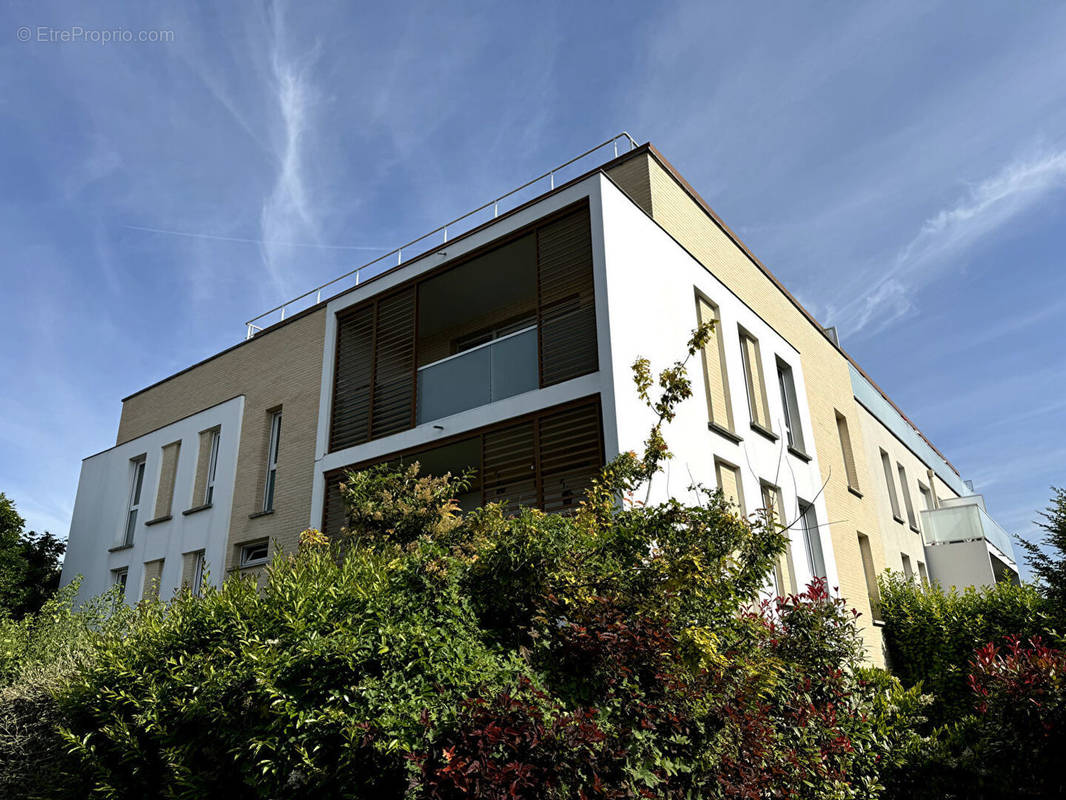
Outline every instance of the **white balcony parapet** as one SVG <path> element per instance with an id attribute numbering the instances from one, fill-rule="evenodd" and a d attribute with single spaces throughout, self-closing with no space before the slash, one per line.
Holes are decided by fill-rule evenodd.
<path id="1" fill-rule="evenodd" d="M 949 543 L 982 539 L 994 546 L 1000 553 L 1013 566 L 1017 564 L 1010 535 L 988 515 L 981 505 L 974 503 L 963 505 L 947 506 L 932 510 L 921 511 L 922 525 L 926 545 L 933 546 Z"/>
<path id="2" fill-rule="evenodd" d="M 430 245 L 429 240 L 440 236 L 440 243 L 447 243 L 450 236 L 460 235 L 498 216 L 509 201 L 519 206 L 516 196 L 539 183 L 548 183 L 543 191 L 552 191 L 561 173 L 593 155 L 611 148 L 614 154 L 607 158 L 600 156 L 600 165 L 620 155 L 619 144 L 625 148 L 622 153 L 635 149 L 638 145 L 630 134 L 624 131 L 519 186 L 436 228 L 368 262 L 254 317 L 246 322 L 246 339 L 250 339 L 258 332 L 285 319 L 286 315 L 321 302 L 323 291 L 328 289 L 335 292 L 355 286 L 372 275 L 405 263 L 404 250 L 408 250 L 412 257 L 422 256 L 422 248 L 412 251 L 418 245 Z"/>

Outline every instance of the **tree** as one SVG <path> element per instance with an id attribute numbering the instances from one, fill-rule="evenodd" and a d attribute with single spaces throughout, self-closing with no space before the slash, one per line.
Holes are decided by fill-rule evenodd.
<path id="1" fill-rule="evenodd" d="M 58 587 L 61 571 L 61 558 L 67 545 L 48 532 L 42 534 L 24 531 L 25 521 L 17 512 L 14 503 L 0 491 L 0 609 L 17 618 L 38 610 L 49 597 L 53 595 Z"/>
<path id="2" fill-rule="evenodd" d="M 1050 554 L 1036 544 L 1023 540 L 1019 541 L 1026 553 L 1031 569 L 1043 585 L 1043 591 L 1060 619 L 1066 618 L 1066 489 L 1052 487 L 1053 496 L 1049 505 L 1040 515 L 1041 519 L 1035 523 L 1046 532 L 1041 544 Z"/>

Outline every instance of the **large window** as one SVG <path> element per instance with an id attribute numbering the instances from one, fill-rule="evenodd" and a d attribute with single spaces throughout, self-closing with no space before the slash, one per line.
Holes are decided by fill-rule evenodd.
<path id="1" fill-rule="evenodd" d="M 798 403 L 792 368 L 781 360 L 777 359 L 777 372 L 782 401 L 784 423 L 788 447 L 800 453 L 805 453 L 805 448 Z"/>
<path id="2" fill-rule="evenodd" d="M 757 430 L 767 433 L 772 431 L 763 369 L 758 340 L 741 327 L 739 334 L 749 409 L 752 427 Z"/>
<path id="3" fill-rule="evenodd" d="M 282 415 L 281 409 L 272 413 L 270 417 L 270 426 L 264 494 L 262 511 L 273 511 L 278 453 L 280 442 Z"/>
<path id="4" fill-rule="evenodd" d="M 142 493 L 146 462 L 143 456 L 131 462 L 131 480 L 128 501 L 123 541 L 126 546 L 132 545 L 137 525 Z"/>
<path id="5" fill-rule="evenodd" d="M 725 358 L 723 337 L 719 312 L 717 307 L 701 296 L 696 295 L 698 322 L 702 324 L 714 322 L 714 330 L 702 350 L 701 357 L 704 374 L 705 389 L 709 420 L 713 426 L 731 433 L 735 431 L 732 412 Z"/>

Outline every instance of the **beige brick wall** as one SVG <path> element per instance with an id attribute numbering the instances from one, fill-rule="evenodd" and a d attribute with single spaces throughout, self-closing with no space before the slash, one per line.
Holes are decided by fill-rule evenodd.
<path id="1" fill-rule="evenodd" d="M 163 446 L 162 451 L 159 485 L 154 514 L 154 518 L 160 518 L 171 514 L 177 466 L 180 455 L 181 441 Z"/>
<path id="2" fill-rule="evenodd" d="M 871 478 L 861 453 L 865 452 L 858 410 L 852 392 L 848 361 L 809 319 L 680 184 L 651 152 L 643 152 L 609 172 L 610 177 L 701 263 L 795 347 L 801 355 L 816 450 L 823 479 L 827 481 L 825 496 L 842 595 L 862 614 L 861 621 L 870 659 L 874 664 L 884 664 L 883 644 L 879 629 L 873 625 L 857 535 L 860 531 L 870 537 L 876 571 L 884 568 L 879 522 L 874 502 L 849 491 L 834 409 L 838 409 L 848 420 L 860 487 L 871 486 Z M 631 162 L 640 161 L 646 163 L 650 190 L 644 187 L 644 168 Z"/>
<path id="3" fill-rule="evenodd" d="M 934 474 L 932 485 L 928 474 L 929 467 L 910 450 L 875 417 L 861 405 L 856 404 L 859 410 L 859 418 L 863 431 L 867 468 L 873 479 L 873 485 L 867 488 L 866 494 L 876 505 L 886 568 L 902 571 L 902 554 L 908 555 L 916 575 L 918 562 L 925 562 L 922 534 L 910 529 L 906 506 L 897 466 L 902 464 L 906 473 L 907 485 L 917 522 L 920 528 L 920 513 L 925 507 L 919 488 L 919 482 L 933 489 L 941 500 L 958 495 Z M 894 519 L 880 454 L 882 449 L 888 454 L 903 523 Z"/>
<path id="4" fill-rule="evenodd" d="M 278 542 L 285 551 L 295 549 L 300 532 L 309 525 L 326 314 L 324 307 L 259 336 L 125 400 L 119 427 L 118 443 L 122 443 L 238 395 L 245 397 L 227 552 L 232 554 L 237 543 L 267 537 Z M 280 406 L 283 411 L 283 428 L 278 458 L 274 513 L 250 519 L 261 509 L 269 433 L 269 411 Z M 176 506 L 184 503 L 186 498 L 175 498 Z"/>

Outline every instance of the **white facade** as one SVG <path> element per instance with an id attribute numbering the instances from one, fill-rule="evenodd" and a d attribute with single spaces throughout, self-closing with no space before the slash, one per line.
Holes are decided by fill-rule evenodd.
<path id="1" fill-rule="evenodd" d="M 81 575 L 82 581 L 78 597 L 82 601 L 108 590 L 119 570 L 127 569 L 125 598 L 131 604 L 142 597 L 146 564 L 163 559 L 163 569 L 159 581 L 159 596 L 166 599 L 181 585 L 185 554 L 203 550 L 210 584 L 220 585 L 223 575 L 244 398 L 237 397 L 83 460 L 61 583 L 65 585 Z M 211 506 L 203 509 L 202 499 L 193 497 L 201 431 L 219 428 L 217 464 Z M 169 520 L 150 525 L 160 482 L 163 446 L 181 441 Z M 129 547 L 125 545 L 126 525 L 135 461 L 144 458 L 145 466 L 138 517 Z"/>

